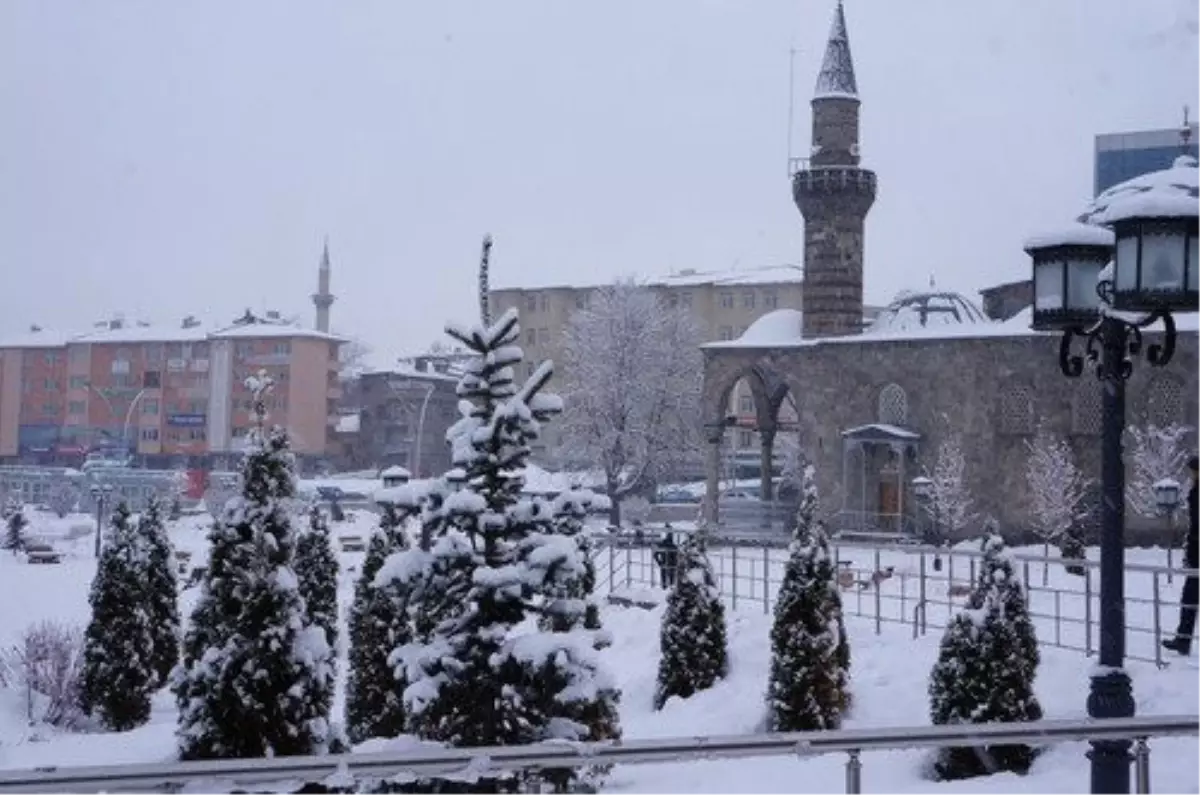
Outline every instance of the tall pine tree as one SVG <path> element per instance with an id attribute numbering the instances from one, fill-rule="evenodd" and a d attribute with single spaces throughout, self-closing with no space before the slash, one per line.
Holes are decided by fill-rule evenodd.
<path id="1" fill-rule="evenodd" d="M 163 505 L 156 499 L 152 499 L 139 517 L 137 535 L 140 542 L 146 547 L 145 596 L 145 605 L 151 619 L 153 662 L 158 688 L 167 685 L 172 671 L 179 659 L 180 633 L 180 616 L 178 606 L 178 585 L 172 547 L 163 519 Z"/>
<path id="2" fill-rule="evenodd" d="M 338 637 L 338 606 L 337 595 L 339 566 L 332 544 L 328 522 L 319 505 L 313 504 L 309 511 L 309 524 L 306 532 L 300 534 L 296 545 L 294 565 L 306 611 L 308 623 L 323 628 L 329 648 L 336 650 Z"/>
<path id="3" fill-rule="evenodd" d="M 109 729 L 123 731 L 145 724 L 150 717 L 151 699 L 157 680 L 154 664 L 152 622 L 145 597 L 144 580 L 148 566 L 146 545 L 138 538 L 127 503 L 121 501 L 112 513 L 110 530 L 89 595 L 92 614 L 85 636 L 84 661 L 81 691 L 81 705 L 85 712 L 96 717 Z"/>
<path id="4" fill-rule="evenodd" d="M 938 659 L 931 672 L 929 687 L 931 718 L 934 725 L 1034 721 L 1042 718 L 1042 709 L 1034 694 L 1033 684 L 1039 659 L 1034 631 L 1023 594 L 999 535 L 985 537 L 983 571 L 965 609 L 954 617 L 943 634 Z M 949 780 L 1002 771 L 1026 772 L 1032 763 L 1035 751 L 1025 744 L 1000 746 L 944 748 L 938 754 L 935 770 L 940 779 Z"/>
<path id="5" fill-rule="evenodd" d="M 349 614 L 349 670 L 346 688 L 345 723 L 348 737 L 354 744 L 373 737 L 392 738 L 405 732 L 402 682 L 398 682 L 395 667 L 388 661 L 394 648 L 411 640 L 411 633 L 404 632 L 410 621 L 406 610 L 398 615 L 386 587 L 376 587 L 375 580 L 389 556 L 409 547 L 405 523 L 417 508 L 416 501 L 390 498 L 382 503 L 382 514 L 379 526 L 372 535 L 355 590 L 355 598 Z"/>
<path id="6" fill-rule="evenodd" d="M 772 658 L 767 694 L 768 724 L 772 731 L 812 731 L 838 728 L 849 700 L 848 675 L 850 657 L 834 563 L 830 555 L 823 525 L 817 517 L 818 497 L 813 468 L 809 465 L 804 471 L 797 525 L 782 583 L 777 597 L 771 634 Z"/>
<path id="7" fill-rule="evenodd" d="M 701 537 L 693 534 L 685 540 L 679 549 L 677 581 L 669 594 L 661 625 L 660 642 L 661 652 L 654 703 L 655 709 L 661 709 L 670 697 L 687 698 L 700 691 L 710 688 L 727 673 L 727 638 L 724 607 Z"/>
<path id="8" fill-rule="evenodd" d="M 309 623 L 293 565 L 294 535 L 285 502 L 295 494 L 294 460 L 285 431 L 266 427 L 265 397 L 273 382 L 263 373 L 246 381 L 253 396 L 255 422 L 242 468 L 242 496 L 231 501 L 211 534 L 210 562 L 184 644 L 184 657 L 173 686 L 180 706 L 178 734 L 182 758 L 241 758 L 321 753 L 335 740 L 328 718 L 333 692 L 333 655 L 322 628 Z"/>
<path id="9" fill-rule="evenodd" d="M 544 633 L 526 623 L 564 579 L 584 572 L 576 540 L 556 534 L 554 509 L 547 500 L 522 496 L 526 463 L 542 423 L 562 408 L 560 399 L 542 392 L 553 371 L 548 362 L 540 366 L 520 388 L 514 381 L 514 372 L 522 357 L 516 311 L 510 310 L 495 323 L 469 332 L 452 328 L 447 331 L 476 355 L 457 387 L 466 414 L 448 433 L 456 473 L 447 473 L 443 496 L 431 498 L 424 520 L 435 532 L 429 535 L 429 550 L 410 550 L 390 559 L 375 582 L 398 581 L 407 584 L 415 638 L 398 649 L 394 658 L 406 678 L 405 700 L 410 730 L 422 738 L 462 746 L 525 744 L 550 739 L 581 739 L 592 730 L 585 724 L 560 717 L 570 710 L 583 712 L 602 708 L 602 693 L 612 688 L 593 660 L 596 633 L 584 630 Z M 486 788 L 534 787 L 537 773 L 477 784 Z"/>

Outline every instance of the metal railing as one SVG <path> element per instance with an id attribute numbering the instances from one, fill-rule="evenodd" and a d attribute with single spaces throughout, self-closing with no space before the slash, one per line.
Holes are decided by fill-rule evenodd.
<path id="1" fill-rule="evenodd" d="M 944 627 L 962 607 L 973 583 L 982 553 L 974 549 L 835 541 L 830 543 L 836 561 L 846 614 L 872 620 L 877 635 L 885 624 L 911 625 L 914 637 Z M 1098 653 L 1099 621 L 1099 561 L 1015 554 L 1011 555 L 1025 591 L 1041 644 L 1091 654 Z M 1165 584 L 1173 577 L 1197 576 L 1198 570 L 1146 564 L 1126 564 L 1126 600 L 1127 658 L 1166 666 L 1161 642 L 1174 624 L 1181 603 L 1169 595 Z M 722 594 L 731 609 L 757 608 L 768 614 L 783 577 L 788 551 L 778 547 L 728 539 L 709 548 L 708 554 Z M 596 560 L 600 595 L 631 588 L 656 589 L 661 585 L 659 566 L 653 561 L 653 547 L 619 544 L 599 548 Z M 1083 570 L 1078 576 L 1064 573 L 1067 565 Z M 1042 584 L 1043 567 L 1055 576 Z"/>
<path id="2" fill-rule="evenodd" d="M 196 784 L 211 792 L 283 783 L 322 783 L 332 786 L 346 786 L 350 779 L 369 779 L 439 777 L 469 782 L 510 771 L 559 769 L 601 765 L 640 765 L 795 755 L 799 760 L 834 753 L 846 753 L 845 792 L 861 793 L 863 780 L 862 755 L 866 752 L 922 748 L 975 747 L 1072 741 L 1131 741 L 1136 793 L 1150 793 L 1150 738 L 1200 734 L 1200 717 L 1193 715 L 1090 720 L 1057 720 L 1020 723 L 877 728 L 828 731 L 636 740 L 614 744 L 563 743 L 475 748 L 420 748 L 416 750 L 320 756 L 180 762 L 174 763 L 0 771 L 0 793 L 32 792 L 171 791 Z"/>

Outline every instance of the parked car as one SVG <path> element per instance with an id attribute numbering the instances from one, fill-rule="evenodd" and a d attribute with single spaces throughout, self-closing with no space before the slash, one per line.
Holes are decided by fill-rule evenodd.
<path id="1" fill-rule="evenodd" d="M 701 501 L 700 496 L 691 490 L 677 487 L 662 488 L 658 493 L 659 502 L 666 503 L 681 503 L 685 504 L 698 503 Z"/>

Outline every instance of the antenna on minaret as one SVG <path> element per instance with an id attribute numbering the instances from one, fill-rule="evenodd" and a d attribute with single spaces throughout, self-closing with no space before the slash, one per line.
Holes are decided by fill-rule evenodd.
<path id="1" fill-rule="evenodd" d="M 493 242 L 491 234 L 485 234 L 482 243 L 479 270 L 479 295 L 482 323 L 485 328 L 491 324 L 489 292 L 489 267 L 490 253 Z"/>
<path id="2" fill-rule="evenodd" d="M 1181 154 L 1185 155 L 1189 154 L 1189 145 L 1191 137 L 1191 125 L 1189 119 L 1189 107 L 1185 104 L 1183 107 L 1183 122 L 1180 131 Z"/>
<path id="3" fill-rule="evenodd" d="M 793 156 L 794 117 L 795 77 L 795 61 L 796 49 L 793 45 L 789 50 L 788 108 L 787 137 L 788 179 L 792 178 Z"/>

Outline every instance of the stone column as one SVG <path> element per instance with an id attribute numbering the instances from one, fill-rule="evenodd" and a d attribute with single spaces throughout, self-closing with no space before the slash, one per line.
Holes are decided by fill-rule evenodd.
<path id="1" fill-rule="evenodd" d="M 706 478 L 706 491 L 702 508 L 702 518 L 706 527 L 715 527 L 719 519 L 718 504 L 719 485 L 721 461 L 721 448 L 724 432 L 724 426 L 710 426 L 705 429 L 707 442 L 705 470 Z"/>
<path id="2" fill-rule="evenodd" d="M 767 427 L 760 429 L 760 491 L 761 499 L 764 503 L 773 501 L 773 480 L 771 476 L 773 456 L 773 447 L 776 434 L 776 427 Z"/>

